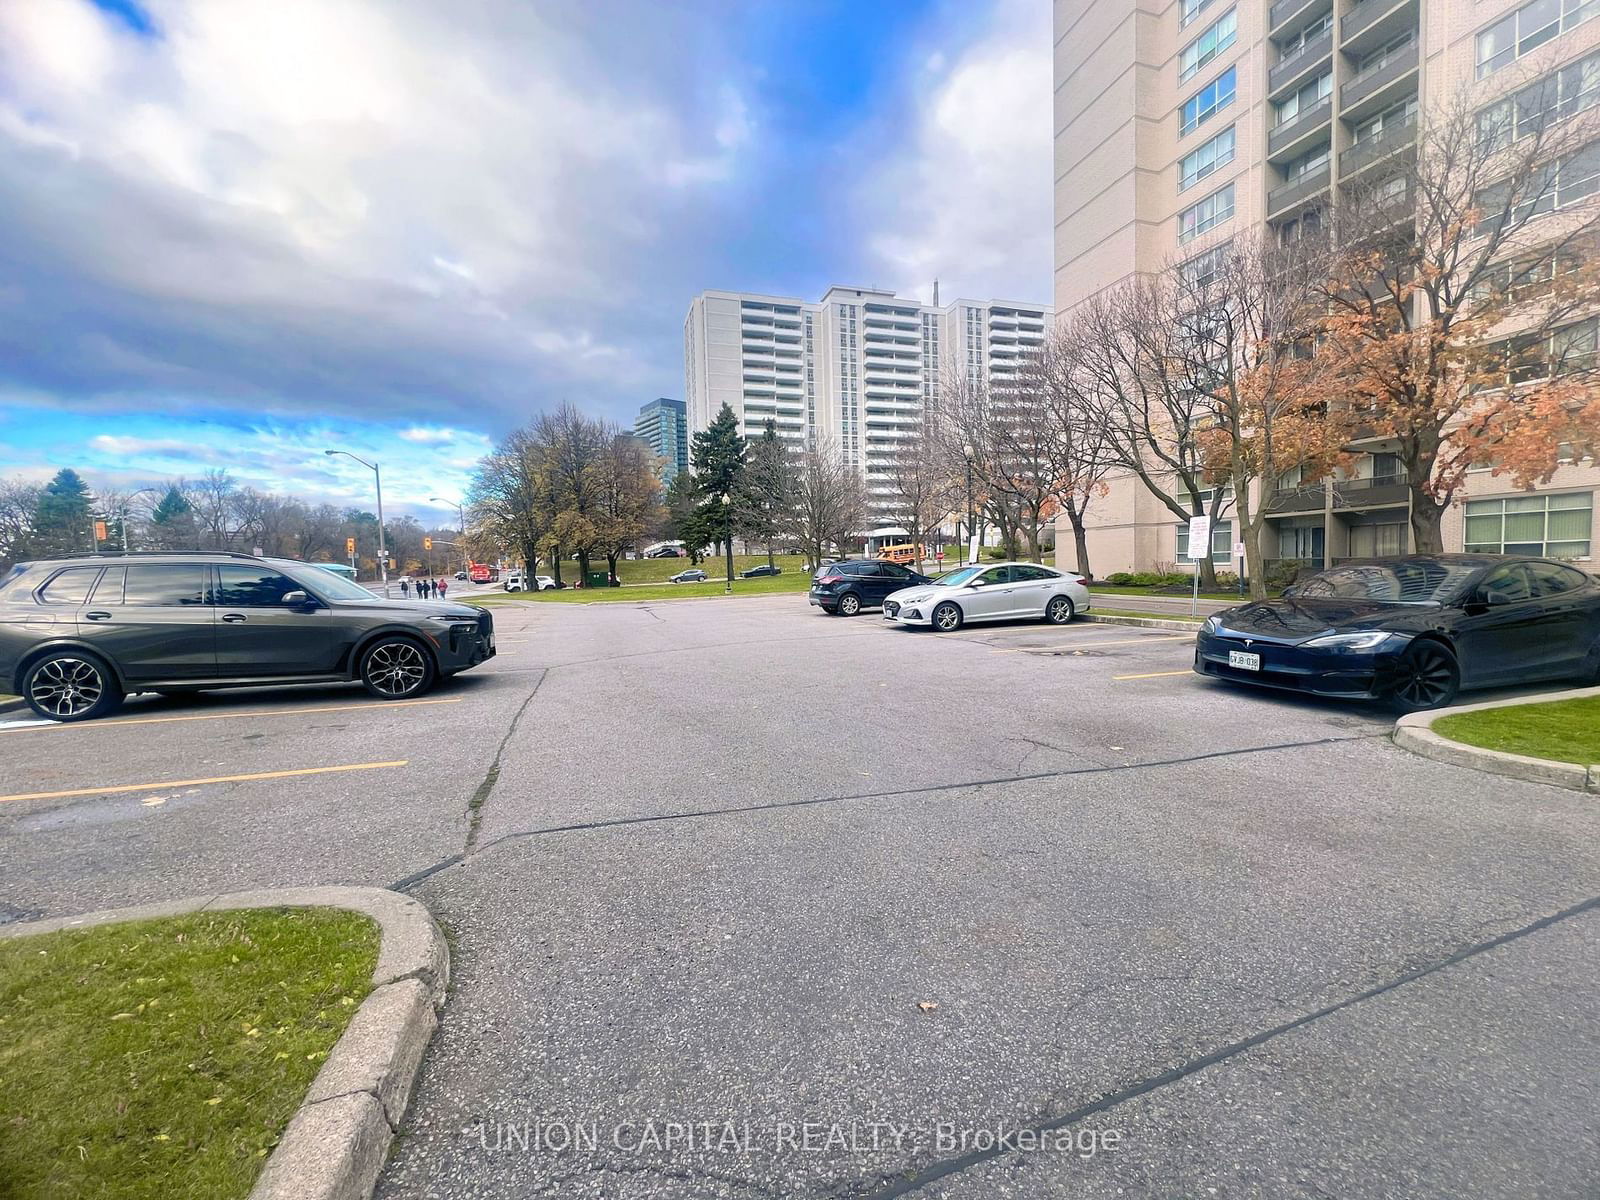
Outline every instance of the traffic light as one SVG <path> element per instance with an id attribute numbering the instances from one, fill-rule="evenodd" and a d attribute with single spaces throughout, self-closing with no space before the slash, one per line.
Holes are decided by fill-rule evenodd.
<path id="1" fill-rule="evenodd" d="M 356 539 L 353 537 L 347 537 L 346 544 L 347 555 L 353 556 L 356 552 Z"/>
<path id="2" fill-rule="evenodd" d="M 433 539 L 429 536 L 425 536 L 423 540 L 423 547 L 425 551 L 431 551 L 433 547 Z"/>

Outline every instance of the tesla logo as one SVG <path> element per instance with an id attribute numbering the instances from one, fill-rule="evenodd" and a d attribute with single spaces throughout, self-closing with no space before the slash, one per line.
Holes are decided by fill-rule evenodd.
<path id="1" fill-rule="evenodd" d="M 1246 647 L 1253 645 L 1253 639 L 1245 638 L 1243 643 Z"/>

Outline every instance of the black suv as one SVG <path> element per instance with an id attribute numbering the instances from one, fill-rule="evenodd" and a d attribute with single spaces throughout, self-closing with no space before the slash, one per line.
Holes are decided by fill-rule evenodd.
<path id="1" fill-rule="evenodd" d="M 492 618 L 488 610 L 456 602 L 388 600 L 312 563 L 221 553 L 163 553 L 97 556 L 20 563 L 0 581 L 0 688 L 23 696 L 39 715 L 57 721 L 85 720 L 108 714 L 131 692 L 189 693 L 212 688 L 358 680 L 377 698 L 404 699 L 420 695 L 440 677 L 477 665 L 495 654 Z"/>
<path id="2" fill-rule="evenodd" d="M 893 563 L 876 560 L 844 560 L 824 566 L 814 576 L 808 602 L 826 611 L 852 617 L 864 607 L 879 606 L 889 594 L 902 588 L 931 583 L 930 578 Z"/>

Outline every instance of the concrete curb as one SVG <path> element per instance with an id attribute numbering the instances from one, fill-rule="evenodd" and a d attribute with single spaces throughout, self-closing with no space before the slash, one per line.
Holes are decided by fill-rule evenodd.
<path id="1" fill-rule="evenodd" d="M 377 922 L 382 938 L 372 988 L 324 1063 L 250 1193 L 250 1200 L 364 1200 L 371 1196 L 394 1135 L 404 1115 L 427 1046 L 436 1028 L 448 987 L 449 961 L 445 937 L 425 907 L 414 899 L 386 889 L 353 887 L 304 887 L 226 893 L 0 927 L 0 939 L 201 912 L 264 908 L 333 907 L 361 913 Z"/>
<path id="2" fill-rule="evenodd" d="M 1395 744 L 1415 754 L 1448 764 L 1589 793 L 1600 793 L 1600 764 L 1589 766 L 1551 761 L 1487 749 L 1454 741 L 1432 732 L 1432 724 L 1443 717 L 1484 710 L 1589 697 L 1600 696 L 1600 686 L 1453 707 L 1408 714 L 1397 720 L 1393 736 Z"/>
<path id="3" fill-rule="evenodd" d="M 1149 618 L 1101 615 L 1090 612 L 1077 619 L 1087 622 L 1194 633 L 1198 633 L 1202 620 L 1182 620 L 1154 617 Z"/>
<path id="4" fill-rule="evenodd" d="M 27 702 L 20 697 L 11 697 L 4 699 L 0 699 L 0 715 L 2 715 L 27 708 Z"/>

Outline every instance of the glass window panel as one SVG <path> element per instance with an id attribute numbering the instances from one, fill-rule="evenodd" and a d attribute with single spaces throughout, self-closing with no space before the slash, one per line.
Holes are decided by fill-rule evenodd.
<path id="1" fill-rule="evenodd" d="M 1469 515 L 1466 519 L 1466 532 L 1465 539 L 1469 544 L 1484 545 L 1495 545 L 1501 541 L 1502 522 L 1500 516 L 1496 515 L 1473 516 Z"/>
<path id="2" fill-rule="evenodd" d="M 1587 510 L 1555 510 L 1549 513 L 1547 536 L 1553 540 L 1564 540 L 1587 539 L 1591 534 L 1592 513 Z"/>
<path id="3" fill-rule="evenodd" d="M 39 594 L 43 603 L 54 605 L 79 605 L 86 601 L 90 589 L 101 569 L 97 566 L 90 568 L 75 568 L 62 571 L 50 579 Z"/>
<path id="4" fill-rule="evenodd" d="M 201 564 L 141 564 L 128 566 L 125 590 L 125 603 L 129 605 L 154 606 L 197 606 L 204 603 L 202 583 L 205 569 Z"/>

